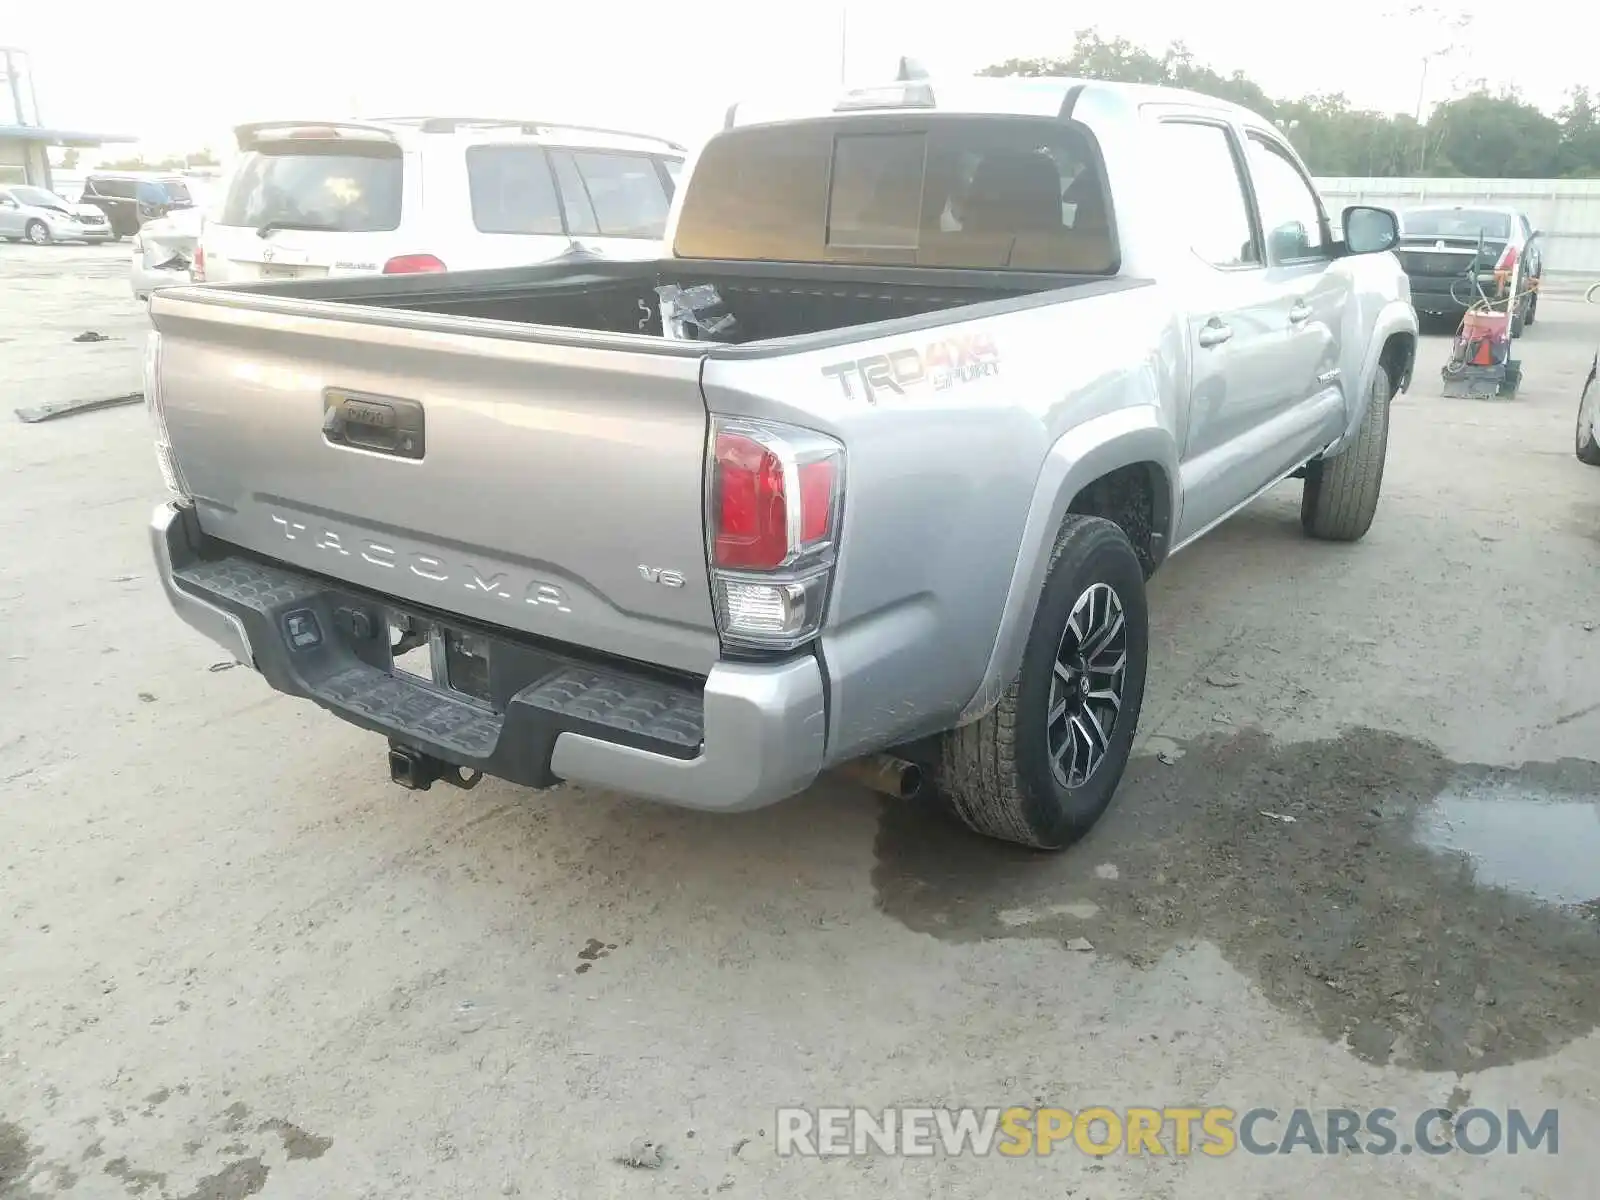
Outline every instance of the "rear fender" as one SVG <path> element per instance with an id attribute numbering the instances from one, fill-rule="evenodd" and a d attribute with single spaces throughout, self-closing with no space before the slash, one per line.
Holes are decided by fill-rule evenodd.
<path id="1" fill-rule="evenodd" d="M 1167 551 L 1180 509 L 1177 441 L 1163 421 L 1163 409 L 1156 405 L 1139 405 L 1110 412 L 1087 421 L 1059 437 L 1046 456 L 1034 492 L 997 636 L 981 685 L 962 711 L 961 725 L 979 719 L 995 706 L 1019 670 L 1059 531 L 1075 497 L 1090 484 L 1113 471 L 1136 464 L 1153 463 L 1165 474 L 1166 492 L 1155 497 L 1152 556 L 1158 564 Z"/>

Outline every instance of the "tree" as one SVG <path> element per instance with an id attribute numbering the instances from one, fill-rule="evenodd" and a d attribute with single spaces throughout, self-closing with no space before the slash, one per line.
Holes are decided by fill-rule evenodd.
<path id="1" fill-rule="evenodd" d="M 1449 173 L 1482 178 L 1537 178 L 1558 175 L 1563 129 L 1559 123 L 1535 107 L 1524 103 L 1513 94 L 1494 96 L 1481 92 L 1439 105 L 1428 122 L 1429 133 L 1436 136 L 1437 153 L 1453 170 Z"/>
<path id="2" fill-rule="evenodd" d="M 1286 134 L 1315 174 L 1327 176 L 1388 177 L 1421 175 L 1535 178 L 1559 176 L 1600 177 L 1600 100 L 1584 88 L 1575 88 L 1555 119 L 1511 93 L 1492 94 L 1481 81 L 1460 97 L 1438 104 L 1425 124 L 1411 114 L 1389 114 L 1353 108 L 1342 93 L 1276 101 L 1240 71 L 1225 75 L 1197 61 L 1183 43 L 1173 43 L 1159 56 L 1123 38 L 1105 39 L 1090 29 L 1077 32 L 1072 50 L 1065 58 L 1010 59 L 979 72 L 991 76 L 1060 76 L 1181 87 L 1241 105 L 1275 122 Z"/>
<path id="3" fill-rule="evenodd" d="M 208 147 L 198 152 L 147 160 L 140 154 L 128 158 L 106 161 L 99 164 L 99 169 L 111 171 L 179 171 L 187 168 L 218 165 L 219 160 L 213 151 Z"/>
<path id="4" fill-rule="evenodd" d="M 1562 131 L 1561 144 L 1558 153 L 1559 174 L 1563 177 L 1600 177 L 1600 116 L 1595 99 L 1586 87 L 1577 87 L 1570 92 L 1568 102 L 1556 115 Z"/>

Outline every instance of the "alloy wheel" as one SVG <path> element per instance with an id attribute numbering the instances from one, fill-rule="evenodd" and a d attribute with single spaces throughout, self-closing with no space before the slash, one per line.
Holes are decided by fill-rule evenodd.
<path id="1" fill-rule="evenodd" d="M 1084 590 L 1073 604 L 1056 652 L 1048 704 L 1046 738 L 1053 776 L 1062 787 L 1075 788 L 1084 784 L 1105 759 L 1121 709 L 1128 656 L 1128 628 L 1121 599 L 1111 585 L 1098 581 Z"/>

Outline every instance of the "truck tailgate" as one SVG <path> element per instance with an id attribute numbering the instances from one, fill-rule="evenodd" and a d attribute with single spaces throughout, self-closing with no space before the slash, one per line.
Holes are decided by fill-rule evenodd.
<path id="1" fill-rule="evenodd" d="M 703 488 L 707 417 L 699 382 L 701 359 L 693 346 L 600 334 L 585 335 L 484 321 L 217 293 L 198 299 L 179 291 L 159 294 L 151 313 L 161 339 L 157 370 L 173 451 L 203 531 L 214 538 L 348 582 L 449 613 L 670 668 L 704 674 L 717 659 L 718 642 L 705 561 Z"/>

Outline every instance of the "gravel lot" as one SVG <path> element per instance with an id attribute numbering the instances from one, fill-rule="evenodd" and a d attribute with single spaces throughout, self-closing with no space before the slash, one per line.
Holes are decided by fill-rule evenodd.
<path id="1" fill-rule="evenodd" d="M 1351 548 L 1308 543 L 1298 532 L 1298 484 L 1285 485 L 1176 560 L 1153 583 L 1153 661 L 1141 748 L 1110 817 L 1075 851 L 1044 859 L 976 841 L 924 812 L 833 780 L 784 805 L 742 817 L 700 816 L 579 789 L 402 792 L 388 782 L 381 740 L 270 691 L 171 616 L 152 576 L 143 526 L 161 491 L 141 409 L 114 409 L 32 426 L 0 419 L 0 697 L 0 1197 L 694 1197 L 1290 1197 L 1578 1197 L 1600 1172 L 1600 1035 L 1600 474 L 1572 457 L 1572 414 L 1600 329 L 1600 311 L 1551 293 L 1521 347 L 1528 385 L 1514 404 L 1439 398 L 1445 337 L 1427 338 L 1412 393 L 1396 404 L 1384 499 L 1370 537 Z M 1559 1155 L 1092 1157 L 800 1160 L 774 1154 L 777 1105 L 1028 1105 L 1113 1106 L 1560 1108 Z M 70 377 L 114 394 L 136 384 L 139 313 L 126 286 L 126 249 L 0 248 L 0 370 L 10 410 Z M 654 1170 L 617 1162 L 640 1137 L 663 1148 Z M 118 338 L 94 347 L 69 341 L 89 327 Z"/>

